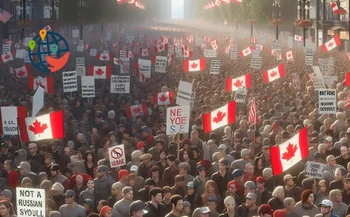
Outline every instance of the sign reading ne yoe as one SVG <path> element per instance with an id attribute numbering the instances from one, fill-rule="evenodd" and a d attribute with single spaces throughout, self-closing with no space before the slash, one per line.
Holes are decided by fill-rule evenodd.
<path id="1" fill-rule="evenodd" d="M 16 192 L 17 200 L 16 198 L 17 212 L 17 216 L 20 217 L 45 217 L 46 205 L 45 189 L 25 188 L 18 187 L 16 188 Z"/>
<path id="2" fill-rule="evenodd" d="M 166 135 L 170 135 L 178 133 L 188 133 L 189 131 L 190 111 L 190 106 L 176 106 L 178 107 L 173 107 L 167 108 L 167 113 L 166 118 L 167 116 L 167 124 Z"/>

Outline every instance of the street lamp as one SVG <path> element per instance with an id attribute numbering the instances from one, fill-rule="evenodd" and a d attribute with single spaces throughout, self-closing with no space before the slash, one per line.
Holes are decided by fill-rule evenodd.
<path id="1" fill-rule="evenodd" d="M 80 11 L 79 16 L 81 20 L 80 25 L 80 40 L 83 40 L 83 17 L 82 12 L 83 8 L 87 7 L 87 2 L 86 4 L 85 0 L 79 0 L 78 7 L 80 8 L 79 13 Z"/>
<path id="2" fill-rule="evenodd" d="M 55 11 L 56 11 L 55 9 L 56 7 L 55 6 L 58 2 L 59 4 L 59 0 L 51 0 L 51 20 L 56 20 L 56 16 L 57 18 Z"/>
<path id="3" fill-rule="evenodd" d="M 298 19 L 301 21 L 303 30 L 304 46 L 305 48 L 306 42 L 306 30 L 309 26 L 308 25 L 304 25 L 303 22 L 305 22 L 305 21 L 310 23 L 310 1 L 312 0 L 298 0 Z"/>
<path id="4" fill-rule="evenodd" d="M 252 14 L 252 7 L 253 5 L 251 0 L 249 4 L 250 10 L 250 19 L 251 33 L 251 38 L 253 35 L 253 29 Z"/>
<path id="5" fill-rule="evenodd" d="M 276 20 L 275 29 L 276 27 L 276 39 L 278 39 L 279 32 L 278 31 L 279 26 L 278 19 L 279 19 L 281 14 L 280 14 L 279 10 L 280 6 L 280 0 L 273 0 L 273 19 Z"/>

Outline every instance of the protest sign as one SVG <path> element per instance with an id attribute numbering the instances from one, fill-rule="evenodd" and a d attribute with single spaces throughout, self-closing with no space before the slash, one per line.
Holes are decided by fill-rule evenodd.
<path id="1" fill-rule="evenodd" d="M 188 133 L 189 131 L 190 111 L 190 107 L 188 106 L 181 106 L 176 107 L 173 107 L 167 108 L 167 116 L 166 114 L 167 122 L 166 135 L 170 135 L 178 133 Z"/>
<path id="2" fill-rule="evenodd" d="M 27 114 L 26 113 L 25 107 L 7 106 L 5 107 L 1 107 L 1 118 L 3 133 L 5 135 L 18 135 L 18 121 L 19 115 L 23 115 L 22 119 L 23 118 L 25 118 Z"/>
<path id="3" fill-rule="evenodd" d="M 313 65 L 314 57 L 313 52 L 314 54 L 313 48 L 305 48 L 305 65 L 311 66 Z"/>
<path id="4" fill-rule="evenodd" d="M 78 90 L 77 76 L 77 72 L 75 71 L 67 71 L 69 72 L 64 72 L 62 73 L 63 85 L 63 91 L 66 92 L 73 92 Z"/>
<path id="5" fill-rule="evenodd" d="M 240 88 L 236 90 L 235 96 L 234 100 L 239 103 L 244 103 L 247 95 L 247 91 L 246 88 Z"/>
<path id="6" fill-rule="evenodd" d="M 81 79 L 81 83 L 82 97 L 85 98 L 91 98 L 95 97 L 95 80 L 94 76 L 82 76 Z"/>
<path id="7" fill-rule="evenodd" d="M 322 163 L 310 161 L 307 161 L 306 166 L 305 173 L 306 171 L 306 176 L 310 178 L 322 179 L 323 170 L 324 168 L 324 164 Z"/>
<path id="8" fill-rule="evenodd" d="M 336 90 L 334 89 L 320 89 L 319 92 L 319 114 L 335 114 L 337 110 L 336 109 L 337 104 L 336 103 Z"/>
<path id="9" fill-rule="evenodd" d="M 151 60 L 142 59 L 138 59 L 138 65 L 140 72 L 141 73 L 145 75 L 147 79 L 148 78 L 151 78 Z"/>
<path id="10" fill-rule="evenodd" d="M 191 102 L 192 88 L 193 84 L 188 82 L 185 82 L 180 80 L 178 90 L 178 92 L 176 100 L 176 104 L 180 105 L 181 106 L 189 106 Z"/>
<path id="11" fill-rule="evenodd" d="M 168 58 L 165 56 L 156 56 L 155 68 L 155 72 L 160 73 L 166 73 L 166 70 Z"/>
<path id="12" fill-rule="evenodd" d="M 112 93 L 130 93 L 130 76 L 123 76 L 113 75 L 111 76 L 110 91 Z"/>
<path id="13" fill-rule="evenodd" d="M 123 144 L 108 148 L 109 157 L 111 169 L 112 168 L 118 167 L 126 165 L 125 149 Z"/>
<path id="14" fill-rule="evenodd" d="M 211 74 L 218 75 L 220 72 L 220 60 L 211 60 L 210 73 Z"/>
<path id="15" fill-rule="evenodd" d="M 43 189 L 29 188 L 25 188 L 17 187 L 16 190 L 16 199 L 17 217 L 44 217 L 46 212 L 46 199 L 45 190 Z"/>
<path id="16" fill-rule="evenodd" d="M 205 49 L 204 52 L 204 57 L 209 58 L 217 58 L 217 50 L 211 49 Z"/>
<path id="17" fill-rule="evenodd" d="M 237 45 L 233 45 L 231 49 L 231 52 L 230 59 L 235 60 L 237 60 L 238 56 L 238 50 Z"/>

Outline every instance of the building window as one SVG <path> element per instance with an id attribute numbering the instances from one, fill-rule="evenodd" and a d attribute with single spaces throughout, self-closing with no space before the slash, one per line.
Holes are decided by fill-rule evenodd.
<path id="1" fill-rule="evenodd" d="M 349 36 L 348 31 L 340 31 L 339 35 L 340 39 L 347 40 L 349 40 Z"/>

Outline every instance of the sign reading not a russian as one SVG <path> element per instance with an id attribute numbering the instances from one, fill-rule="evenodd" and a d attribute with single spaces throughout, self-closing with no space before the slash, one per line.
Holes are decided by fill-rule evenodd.
<path id="1" fill-rule="evenodd" d="M 16 200 L 17 212 L 17 216 L 20 217 L 43 217 L 45 216 L 46 206 L 46 201 L 45 190 L 43 189 L 25 188 L 17 187 L 16 190 L 16 194 L 17 198 Z"/>

